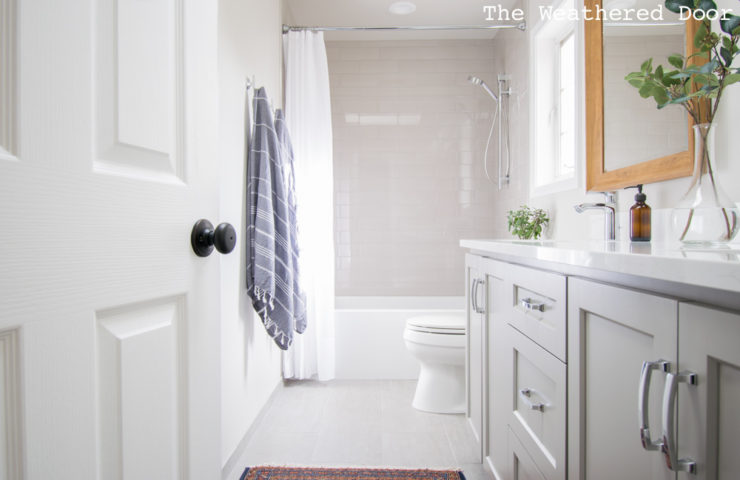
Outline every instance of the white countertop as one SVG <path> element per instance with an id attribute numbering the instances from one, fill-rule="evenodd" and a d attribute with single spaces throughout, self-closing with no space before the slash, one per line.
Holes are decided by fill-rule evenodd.
<path id="1" fill-rule="evenodd" d="M 579 242 L 556 241 L 488 240 L 465 239 L 460 241 L 461 246 L 475 252 L 494 257 L 519 257 L 531 265 L 541 262 L 560 264 L 572 267 L 592 269 L 604 272 L 642 277 L 648 279 L 675 282 L 687 285 L 740 293 L 740 249 L 736 246 L 724 248 L 696 248 L 682 247 L 680 243 L 668 244 L 645 242 L 621 242 L 617 241 Z"/>

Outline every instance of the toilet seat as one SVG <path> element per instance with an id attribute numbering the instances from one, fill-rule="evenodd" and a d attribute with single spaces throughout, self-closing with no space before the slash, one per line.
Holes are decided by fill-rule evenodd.
<path id="1" fill-rule="evenodd" d="M 417 332 L 450 335 L 465 335 L 466 331 L 465 324 L 465 319 L 463 315 L 444 314 L 446 315 L 422 315 L 409 318 L 406 322 L 406 329 Z"/>

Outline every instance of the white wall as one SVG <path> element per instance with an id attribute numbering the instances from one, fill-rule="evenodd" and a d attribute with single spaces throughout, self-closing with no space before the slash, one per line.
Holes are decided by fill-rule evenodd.
<path id="1" fill-rule="evenodd" d="M 214 168 L 221 166 L 221 219 L 210 219 L 215 222 L 228 221 L 234 226 L 238 234 L 237 248 L 229 255 L 218 255 L 221 262 L 221 342 L 222 466 L 227 462 L 275 388 L 281 382 L 280 353 L 254 313 L 245 288 L 245 180 L 245 78 L 254 75 L 259 86 L 265 86 L 276 108 L 282 104 L 282 89 L 281 2 L 270 0 L 219 0 L 219 80 L 220 100 L 219 151 L 213 153 Z"/>

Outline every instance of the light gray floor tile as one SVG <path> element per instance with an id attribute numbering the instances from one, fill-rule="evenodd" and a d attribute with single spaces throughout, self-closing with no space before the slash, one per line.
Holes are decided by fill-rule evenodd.
<path id="1" fill-rule="evenodd" d="M 383 444 L 383 465 L 398 467 L 431 468 L 455 468 L 455 461 L 446 438 L 439 435 L 430 435 L 426 433 L 384 433 L 382 438 Z"/>
<path id="2" fill-rule="evenodd" d="M 267 465 L 302 465 L 310 462 L 319 437 L 319 433 L 310 433 L 258 432 L 249 442 L 242 458 L 242 466 Z"/>
<path id="3" fill-rule="evenodd" d="M 379 432 L 381 424 L 381 393 L 382 385 L 374 382 L 342 382 L 334 388 L 323 408 L 320 431 L 349 432 L 367 432 L 372 431 Z"/>
<path id="4" fill-rule="evenodd" d="M 382 409 L 382 428 L 384 432 L 411 433 L 416 433 L 423 432 L 436 435 L 442 437 L 444 434 L 443 419 L 444 415 L 427 413 L 415 409 L 407 402 L 403 403 L 387 402 L 384 401 Z"/>
<path id="5" fill-rule="evenodd" d="M 480 452 L 472 432 L 467 424 L 467 420 L 464 415 L 448 415 L 443 420 L 443 427 L 457 464 L 469 464 L 476 463 L 480 457 Z"/>
<path id="6" fill-rule="evenodd" d="M 307 433 L 320 431 L 321 425 L 321 414 L 327 402 L 326 392 L 312 388 L 289 387 L 284 389 L 274 401 L 260 427 L 265 427 L 270 431 L 290 433 Z"/>
<path id="7" fill-rule="evenodd" d="M 378 466 L 382 464 L 381 445 L 381 431 L 359 431 L 355 432 L 349 431 L 326 431 L 320 434 L 311 462 L 313 465 L 335 466 Z"/>
<path id="8" fill-rule="evenodd" d="M 400 467 L 415 468 L 462 468 L 468 480 L 490 480 L 480 464 L 476 462 L 475 443 L 462 415 L 442 415 L 416 411 L 411 405 L 416 385 L 415 381 L 345 381 L 326 382 L 289 382 L 277 394 L 262 421 L 252 436 L 232 475 L 237 479 L 245 467 L 263 464 L 283 465 Z"/>

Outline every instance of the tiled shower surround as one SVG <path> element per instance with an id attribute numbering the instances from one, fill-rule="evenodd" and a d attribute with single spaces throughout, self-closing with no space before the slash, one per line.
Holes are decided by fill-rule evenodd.
<path id="1" fill-rule="evenodd" d="M 460 238 L 502 236 L 501 212 L 494 218 L 494 205 L 499 195 L 496 186 L 485 177 L 482 158 L 496 103 L 481 89 L 469 83 L 467 77 L 472 74 L 482 78 L 496 91 L 499 64 L 492 40 L 429 40 L 421 41 L 327 42 L 333 111 L 336 262 L 336 295 L 341 296 L 418 296 L 463 295 L 463 253 L 458 244 Z M 494 179 L 496 174 L 495 133 L 489 154 L 489 171 Z"/>

